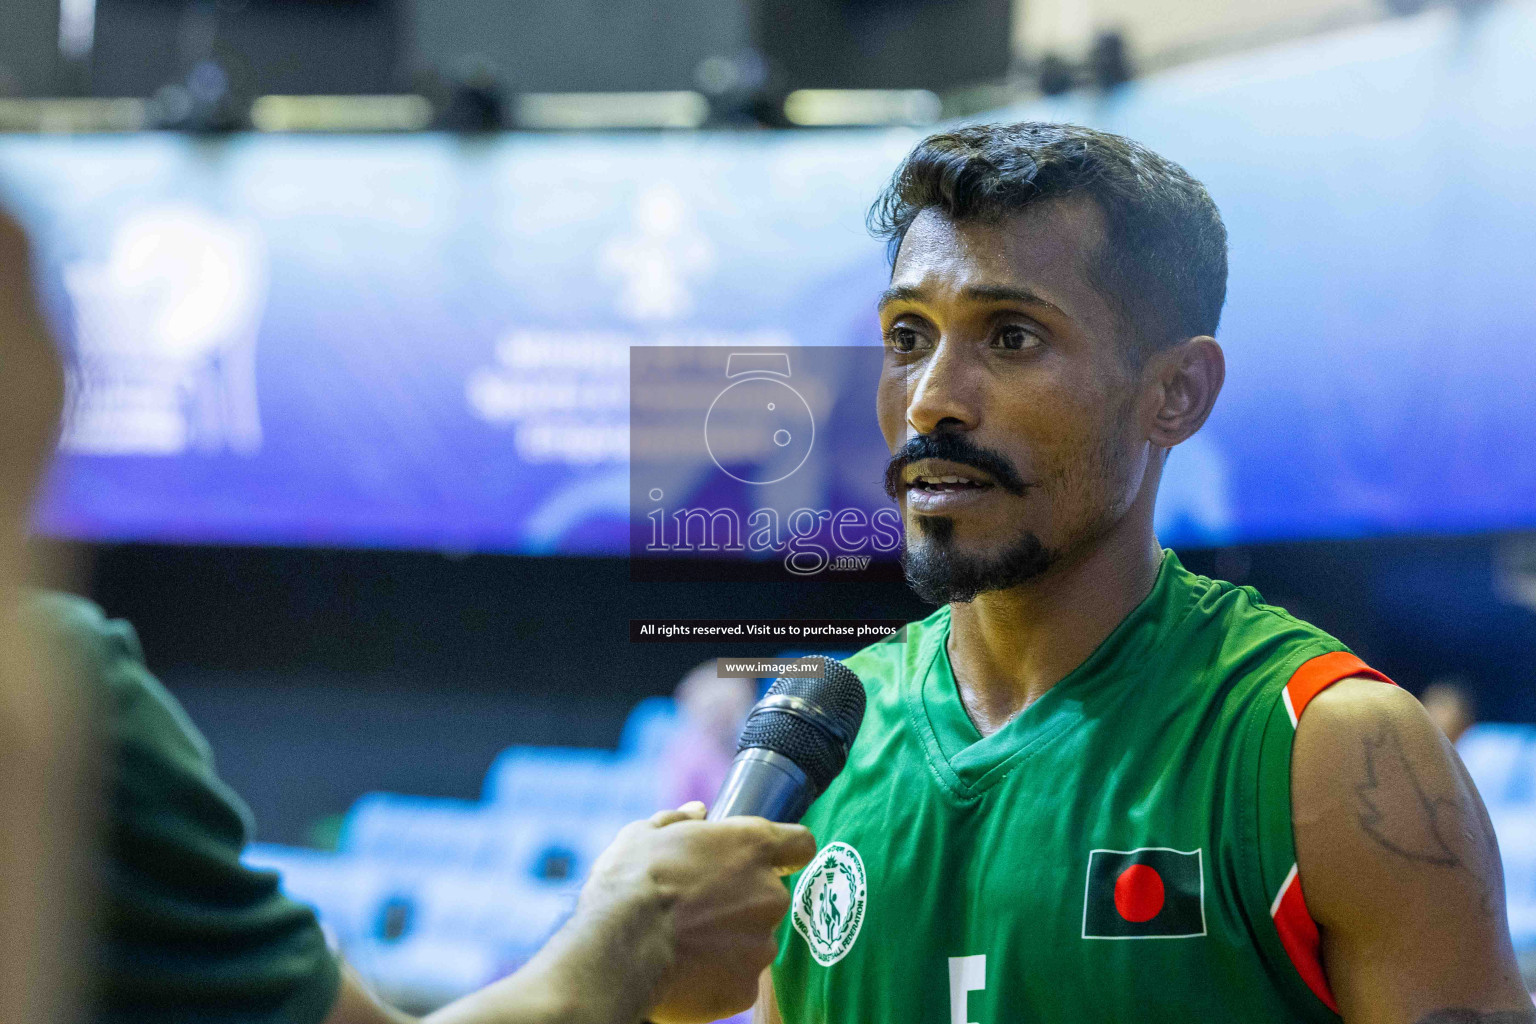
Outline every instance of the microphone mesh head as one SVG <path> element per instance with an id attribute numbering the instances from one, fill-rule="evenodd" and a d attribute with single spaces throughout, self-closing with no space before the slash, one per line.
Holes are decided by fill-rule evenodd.
<path id="1" fill-rule="evenodd" d="M 798 697 L 818 707 L 825 716 L 824 728 L 786 710 L 771 707 L 755 709 L 750 715 L 741 735 L 738 749 L 761 748 L 774 751 L 790 759 L 804 771 L 819 795 L 845 766 L 848 749 L 862 724 L 866 699 L 864 687 L 858 676 L 838 661 L 827 658 L 823 679 L 780 677 L 770 688 L 764 700 L 779 695 Z"/>

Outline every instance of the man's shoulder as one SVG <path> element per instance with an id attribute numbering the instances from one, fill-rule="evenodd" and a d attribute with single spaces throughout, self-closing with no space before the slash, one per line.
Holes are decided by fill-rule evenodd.
<path id="1" fill-rule="evenodd" d="M 142 654 L 136 634 L 127 622 L 110 619 L 97 604 L 77 595 L 56 591 L 34 591 L 27 594 L 23 606 L 24 622 L 43 639 L 53 644 L 74 661 L 85 656 L 99 662 L 125 657 L 142 661 Z"/>
<path id="2" fill-rule="evenodd" d="M 1246 682 L 1252 685 L 1283 686 L 1300 667 L 1312 659 L 1337 652 L 1349 653 L 1348 647 L 1330 633 L 1281 606 L 1267 602 L 1255 588 L 1188 573 L 1193 602 L 1173 640 L 1175 647 L 1202 661 L 1208 673 L 1232 683 Z"/>

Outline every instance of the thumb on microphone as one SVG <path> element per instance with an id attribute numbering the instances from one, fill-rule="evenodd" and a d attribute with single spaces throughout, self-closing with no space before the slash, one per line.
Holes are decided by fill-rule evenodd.
<path id="1" fill-rule="evenodd" d="M 802 825 L 764 821 L 760 826 L 765 828 L 764 841 L 767 846 L 765 853 L 767 861 L 778 875 L 785 876 L 801 869 L 816 856 L 817 844 L 811 832 Z"/>

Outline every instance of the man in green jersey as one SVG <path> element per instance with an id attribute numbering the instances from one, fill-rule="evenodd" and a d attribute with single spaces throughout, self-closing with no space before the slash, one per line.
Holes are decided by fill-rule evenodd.
<path id="1" fill-rule="evenodd" d="M 805 817 L 821 850 L 797 878 L 779 955 L 762 985 L 757 1019 L 799 1024 L 1024 1024 L 1031 1022 L 1347 1021 L 1351 1024 L 1512 1024 L 1536 1021 L 1510 948 L 1498 851 L 1480 799 L 1455 754 L 1416 702 L 1328 635 L 1239 587 L 1191 574 L 1153 536 L 1153 504 L 1168 453 L 1202 426 L 1224 382 L 1224 356 L 1214 337 L 1226 287 L 1226 233 L 1208 193 L 1180 167 L 1125 139 L 1071 125 L 974 126 L 928 138 L 906 159 L 873 214 L 894 248 L 891 281 L 878 306 L 887 349 L 878 394 L 878 419 L 893 454 L 886 482 L 905 519 L 907 579 L 939 611 L 908 628 L 905 643 L 877 643 L 848 661 L 868 686 L 869 708 L 845 770 Z"/>

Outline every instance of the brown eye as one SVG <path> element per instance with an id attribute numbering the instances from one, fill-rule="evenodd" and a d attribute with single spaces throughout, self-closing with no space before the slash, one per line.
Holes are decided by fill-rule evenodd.
<path id="1" fill-rule="evenodd" d="M 1041 344 L 1039 337 L 1032 331 L 1018 325 L 1011 325 L 1000 329 L 997 338 L 998 346 L 1006 350 L 1015 351 L 1027 350 Z"/>
<path id="2" fill-rule="evenodd" d="M 918 333 L 909 327 L 896 326 L 889 331 L 887 337 L 891 348 L 895 351 L 901 353 L 910 353 L 918 346 Z"/>

